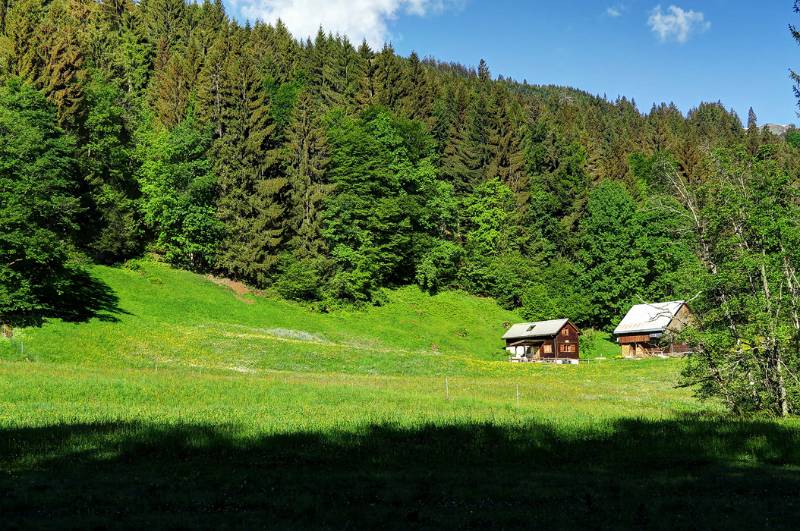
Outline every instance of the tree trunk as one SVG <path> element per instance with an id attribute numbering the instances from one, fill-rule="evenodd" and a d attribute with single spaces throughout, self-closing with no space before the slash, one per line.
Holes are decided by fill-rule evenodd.
<path id="1" fill-rule="evenodd" d="M 776 367 L 778 391 L 778 397 L 780 413 L 782 417 L 789 417 L 789 407 L 783 373 L 783 363 L 779 354 L 777 357 L 777 367 Z"/>

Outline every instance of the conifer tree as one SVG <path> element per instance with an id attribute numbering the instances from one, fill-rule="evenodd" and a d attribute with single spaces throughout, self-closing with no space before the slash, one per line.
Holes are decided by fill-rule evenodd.
<path id="1" fill-rule="evenodd" d="M 457 103 L 454 93 L 455 91 L 449 88 L 444 88 L 444 94 L 436 98 L 432 106 L 430 121 L 431 123 L 431 133 L 436 143 L 436 147 L 437 153 L 441 156 L 448 142 L 449 134 L 458 114 Z"/>
<path id="2" fill-rule="evenodd" d="M 138 23 L 137 10 L 123 13 L 119 30 L 117 43 L 109 51 L 109 66 L 111 71 L 106 73 L 115 79 L 119 86 L 124 89 L 126 100 L 130 101 L 127 105 L 135 105 L 144 97 L 146 88 L 150 80 L 154 49 L 142 33 Z"/>
<path id="3" fill-rule="evenodd" d="M 327 178 L 328 149 L 325 133 L 319 118 L 319 108 L 308 93 L 302 93 L 298 100 L 290 126 L 287 132 L 287 140 L 283 155 L 288 184 L 288 193 L 287 232 L 292 235 L 288 247 L 297 258 L 311 259 L 321 256 L 325 253 L 326 247 L 322 234 L 322 216 L 323 202 L 332 190 Z"/>
<path id="4" fill-rule="evenodd" d="M 152 45 L 156 46 L 158 43 L 165 42 L 169 48 L 180 43 L 181 39 L 187 35 L 188 24 L 187 15 L 188 10 L 185 0 L 142 0 L 139 5 L 140 20 L 145 30 L 145 34 Z"/>
<path id="5" fill-rule="evenodd" d="M 83 88 L 87 75 L 84 66 L 84 59 L 81 51 L 75 43 L 76 36 L 73 28 L 68 24 L 55 24 L 51 27 L 48 23 L 45 30 L 49 36 L 43 44 L 41 51 L 44 58 L 43 68 L 39 75 L 37 83 L 55 105 L 58 112 L 60 123 L 74 126 L 79 123 L 85 110 L 83 106 Z"/>
<path id="6" fill-rule="evenodd" d="M 203 0 L 203 2 L 197 6 L 197 12 L 193 18 L 194 26 L 191 36 L 195 39 L 203 57 L 207 54 L 216 39 L 217 34 L 223 30 L 227 24 L 224 7 L 221 0 Z"/>
<path id="7" fill-rule="evenodd" d="M 747 131 L 747 144 L 751 155 L 756 155 L 761 141 L 757 117 L 752 107 L 750 107 L 748 112 Z"/>
<path id="8" fill-rule="evenodd" d="M 527 187 L 524 165 L 524 155 L 522 145 L 523 138 L 517 125 L 517 120 L 514 116 L 511 107 L 511 103 L 502 92 L 495 95 L 496 107 L 496 112 L 491 118 L 491 123 L 488 141 L 491 158 L 485 171 L 487 178 L 498 178 L 504 183 L 516 194 L 524 192 Z"/>
<path id="9" fill-rule="evenodd" d="M 318 101 L 322 102 L 322 93 L 325 87 L 324 71 L 326 62 L 330 59 L 330 51 L 328 48 L 328 37 L 321 26 L 319 27 L 313 41 L 309 38 L 306 42 L 303 50 L 305 62 L 307 66 L 307 74 L 309 81 L 309 89 Z"/>
<path id="10" fill-rule="evenodd" d="M 403 76 L 404 88 L 399 105 L 401 113 L 410 118 L 424 122 L 430 123 L 434 99 L 434 89 L 431 85 L 425 68 L 418 56 L 416 52 L 412 52 L 405 67 L 406 71 Z"/>
<path id="11" fill-rule="evenodd" d="M 456 193 L 461 194 L 469 193 L 481 178 L 482 163 L 480 146 L 476 142 L 469 108 L 463 107 L 455 121 L 451 124 L 447 139 L 441 159 L 440 170 L 443 177 L 452 184 Z M 468 101 L 461 100 L 462 105 L 469 105 Z M 462 91 L 462 98 L 467 95 Z"/>
<path id="12" fill-rule="evenodd" d="M 341 42 L 344 49 L 340 57 L 340 64 L 339 68 L 343 75 L 343 95 L 344 105 L 348 108 L 356 108 L 358 101 L 358 95 L 361 84 L 361 78 L 359 70 L 360 60 L 357 51 L 347 38 L 343 38 Z"/>
<path id="13" fill-rule="evenodd" d="M 479 81 L 484 85 L 491 81 L 491 74 L 490 70 L 486 61 L 482 58 L 479 63 L 478 72 L 477 71 Z"/>
<path id="14" fill-rule="evenodd" d="M 375 93 L 375 68 L 374 61 L 375 55 L 365 40 L 359 46 L 355 60 L 355 68 L 358 81 L 358 88 L 356 94 L 356 103 L 362 108 L 366 107 L 374 103 Z"/>
<path id="15" fill-rule="evenodd" d="M 478 163 L 483 179 L 488 179 L 492 177 L 487 174 L 489 164 L 494 156 L 495 147 L 491 143 L 491 139 L 496 136 L 493 128 L 495 124 L 493 119 L 496 108 L 493 107 L 493 101 L 481 90 L 477 95 L 476 99 L 470 107 L 466 119 L 469 124 L 469 133 L 473 144 L 476 148 Z"/>
<path id="16" fill-rule="evenodd" d="M 391 45 L 386 44 L 380 53 L 375 56 L 374 63 L 374 84 L 375 96 L 374 103 L 385 106 L 391 109 L 397 109 L 402 98 L 405 97 L 408 87 L 403 84 L 403 72 L 399 58 L 395 55 L 394 50 Z"/>
<path id="17" fill-rule="evenodd" d="M 262 286 L 268 283 L 276 265 L 281 245 L 284 241 L 283 226 L 283 205 L 280 199 L 287 180 L 277 172 L 277 147 L 274 140 L 275 125 L 270 114 L 270 103 L 252 56 L 247 47 L 247 29 L 237 33 L 233 53 L 228 57 L 223 88 L 225 113 L 223 135 L 215 141 L 213 151 L 220 188 L 218 214 L 225 227 L 225 235 L 217 265 L 229 275 Z"/>
<path id="18" fill-rule="evenodd" d="M 225 74 L 229 43 L 226 32 L 220 32 L 216 37 L 208 53 L 198 77 L 197 97 L 198 101 L 197 113 L 200 120 L 212 127 L 216 139 L 223 135 L 225 97 L 224 92 Z"/>
<path id="19" fill-rule="evenodd" d="M 45 7 L 40 0 L 29 0 L 14 5 L 7 20 L 8 38 L 4 52 L 10 73 L 20 77 L 37 88 L 43 90 L 48 99 L 55 104 L 61 124 L 73 127 L 79 125 L 83 111 L 83 85 L 87 77 L 84 56 L 79 44 L 78 34 L 81 24 L 70 15 L 68 0 L 57 0 Z"/>
<path id="20" fill-rule="evenodd" d="M 267 70 L 277 83 L 282 84 L 290 81 L 295 72 L 300 55 L 300 46 L 291 34 L 283 21 L 278 20 L 273 27 L 265 25 L 260 25 L 255 28 L 256 36 L 263 34 L 262 39 L 269 65 Z"/>
<path id="21" fill-rule="evenodd" d="M 8 74 L 19 77 L 32 84 L 36 83 L 43 68 L 44 57 L 41 53 L 42 42 L 45 36 L 39 29 L 40 24 L 47 14 L 46 4 L 42 0 L 21 0 L 11 5 L 5 17 L 5 39 L 1 40 L 4 68 Z"/>
<path id="22" fill-rule="evenodd" d="M 10 8 L 11 0 L 0 0 L 0 35 L 4 35 L 6 30 L 6 19 L 9 8 Z"/>
<path id="23" fill-rule="evenodd" d="M 168 54 L 168 59 L 162 60 L 164 66 L 157 71 L 154 81 L 154 108 L 157 117 L 162 124 L 169 128 L 178 125 L 185 116 L 189 102 L 191 86 L 190 69 L 182 54 L 165 50 L 164 53 Z"/>
<path id="24" fill-rule="evenodd" d="M 341 38 L 334 38 L 327 34 L 320 28 L 315 39 L 314 44 L 307 49 L 310 63 L 311 90 L 316 98 L 320 101 L 324 108 L 340 107 L 344 102 L 347 95 L 346 82 L 346 73 L 345 69 L 347 62 L 345 55 L 346 51 Z"/>

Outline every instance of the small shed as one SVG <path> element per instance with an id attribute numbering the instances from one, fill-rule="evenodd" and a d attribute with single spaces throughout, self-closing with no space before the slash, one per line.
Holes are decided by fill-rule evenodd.
<path id="1" fill-rule="evenodd" d="M 506 343 L 506 349 L 511 355 L 511 360 L 517 362 L 550 361 L 568 360 L 576 362 L 579 358 L 579 329 L 567 319 L 554 320 L 526 323 L 513 324 L 502 337 Z"/>
<path id="2" fill-rule="evenodd" d="M 621 347 L 621 352 L 624 357 L 650 357 L 660 355 L 680 355 L 690 352 L 689 344 L 677 342 L 676 337 L 692 319 L 692 314 L 685 301 L 670 301 L 657 303 L 641 304 L 633 306 L 616 328 L 614 332 Z"/>

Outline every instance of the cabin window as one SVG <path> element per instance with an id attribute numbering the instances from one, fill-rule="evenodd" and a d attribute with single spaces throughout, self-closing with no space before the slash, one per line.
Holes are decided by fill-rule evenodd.
<path id="1" fill-rule="evenodd" d="M 552 353 L 552 345 L 548 344 L 544 344 L 542 348 L 543 353 Z"/>
<path id="2" fill-rule="evenodd" d="M 576 345 L 574 344 L 563 344 L 565 345 L 560 345 L 560 352 L 568 353 L 572 353 L 576 352 Z"/>
<path id="3" fill-rule="evenodd" d="M 562 329 L 561 334 L 563 336 L 568 336 L 569 334 L 569 329 L 566 327 Z"/>

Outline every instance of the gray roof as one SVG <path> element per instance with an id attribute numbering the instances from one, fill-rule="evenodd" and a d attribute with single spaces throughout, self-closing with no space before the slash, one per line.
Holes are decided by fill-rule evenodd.
<path id="1" fill-rule="evenodd" d="M 512 325 L 507 332 L 503 335 L 503 339 L 519 339 L 545 337 L 555 336 L 568 322 L 568 319 L 553 320 L 529 323 L 521 323 Z"/>
<path id="2" fill-rule="evenodd" d="M 661 303 L 641 304 L 633 306 L 615 329 L 613 334 L 649 333 L 660 332 L 664 332 L 680 309 L 686 303 L 683 301 L 671 301 Z"/>

